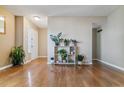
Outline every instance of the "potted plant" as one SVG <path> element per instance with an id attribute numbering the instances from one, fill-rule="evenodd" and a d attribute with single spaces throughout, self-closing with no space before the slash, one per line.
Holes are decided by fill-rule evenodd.
<path id="1" fill-rule="evenodd" d="M 55 36 L 56 35 L 50 35 L 51 40 L 55 43 L 56 46 L 59 46 L 60 42 L 60 38 L 62 34 L 61 32 L 59 33 Z"/>
<path id="2" fill-rule="evenodd" d="M 62 49 L 57 52 L 60 54 L 60 55 L 62 59 L 62 62 L 65 63 L 66 62 L 67 52 L 65 49 Z"/>
<path id="3" fill-rule="evenodd" d="M 60 40 L 60 46 L 64 46 L 64 41 L 63 43 L 64 39 L 62 37 Z"/>
<path id="4" fill-rule="evenodd" d="M 70 44 L 68 45 L 73 46 L 74 46 L 73 41 L 72 43 L 72 39 L 70 39 Z"/>
<path id="5" fill-rule="evenodd" d="M 75 47 L 76 45 L 77 47 L 77 43 L 80 43 L 76 40 L 71 40 Z"/>
<path id="6" fill-rule="evenodd" d="M 69 46 L 70 40 L 69 39 L 65 39 L 64 41 L 64 45 L 67 46 Z"/>
<path id="7" fill-rule="evenodd" d="M 51 57 L 51 63 L 54 63 L 54 57 Z"/>
<path id="8" fill-rule="evenodd" d="M 85 56 L 79 55 L 77 56 L 78 64 L 82 64 L 84 57 Z"/>
<path id="9" fill-rule="evenodd" d="M 19 65 L 20 65 L 24 63 L 25 53 L 22 46 L 18 46 L 20 47 L 16 47 L 12 48 L 11 52 L 9 56 L 12 64 L 14 65 L 12 66 Z"/>

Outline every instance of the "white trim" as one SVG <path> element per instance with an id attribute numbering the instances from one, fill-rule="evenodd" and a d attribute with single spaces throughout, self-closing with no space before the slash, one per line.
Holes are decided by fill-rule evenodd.
<path id="1" fill-rule="evenodd" d="M 32 61 L 33 60 L 28 60 L 23 63 L 26 64 Z"/>
<path id="2" fill-rule="evenodd" d="M 96 60 L 98 61 L 98 59 L 93 59 L 91 59 L 95 61 Z"/>
<path id="3" fill-rule="evenodd" d="M 47 58 L 47 56 L 39 56 L 39 58 Z"/>
<path id="4" fill-rule="evenodd" d="M 92 63 L 90 62 L 86 63 L 82 63 L 82 65 L 92 65 Z"/>
<path id="5" fill-rule="evenodd" d="M 0 70 L 4 70 L 4 69 L 12 67 L 12 64 L 8 65 L 5 66 L 0 68 Z"/>
<path id="6" fill-rule="evenodd" d="M 24 64 L 26 64 L 36 59 L 41 58 L 46 58 L 48 56 L 38 56 L 38 57 L 25 61 Z"/>
<path id="7" fill-rule="evenodd" d="M 124 71 L 124 68 L 122 67 L 120 67 L 116 65 L 112 64 L 102 60 L 96 59 L 94 59 L 92 60 L 96 60 L 102 63 L 110 66 L 120 70 L 123 71 Z"/>
<path id="8" fill-rule="evenodd" d="M 0 68 L 0 70 L 5 70 L 3 69 L 9 68 L 13 66 L 12 64 L 8 65 L 7 65 Z M 24 64 L 26 64 L 38 58 L 40 58 L 40 56 L 38 57 L 24 62 Z"/>
<path id="9" fill-rule="evenodd" d="M 40 58 L 39 55 L 38 57 L 25 61 L 24 64 L 26 64 L 36 59 Z"/>

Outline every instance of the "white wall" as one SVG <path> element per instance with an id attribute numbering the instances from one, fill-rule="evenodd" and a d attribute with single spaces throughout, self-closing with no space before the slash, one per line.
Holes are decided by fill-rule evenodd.
<path id="1" fill-rule="evenodd" d="M 48 17 L 48 62 L 50 62 L 50 57 L 53 57 L 54 55 L 54 44 L 51 40 L 49 36 L 51 34 L 56 34 L 60 32 L 63 32 L 64 36 L 62 37 L 66 38 L 75 39 L 81 42 L 79 45 L 80 49 L 80 53 L 84 55 L 85 57 L 85 61 L 90 63 L 91 61 L 92 63 L 92 23 L 96 23 L 102 25 L 105 23 L 106 19 L 106 17 Z"/>
<path id="2" fill-rule="evenodd" d="M 101 32 L 101 60 L 102 60 L 111 64 L 119 66 L 119 67 L 123 67 L 124 69 L 124 6 L 121 6 L 120 8 L 115 11 L 110 15 L 108 17 L 107 22 L 107 26 L 105 30 Z"/>

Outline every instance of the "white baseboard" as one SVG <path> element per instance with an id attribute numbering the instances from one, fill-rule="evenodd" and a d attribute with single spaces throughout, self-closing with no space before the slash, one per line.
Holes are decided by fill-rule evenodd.
<path id="1" fill-rule="evenodd" d="M 28 60 L 25 62 L 23 63 L 26 64 L 36 59 L 41 58 L 47 58 L 47 56 L 38 56 L 38 57 Z"/>
<path id="2" fill-rule="evenodd" d="M 98 61 L 98 59 L 93 59 L 91 59 L 95 61 L 96 60 Z"/>
<path id="3" fill-rule="evenodd" d="M 2 70 L 12 67 L 12 64 L 8 65 L 5 66 L 0 68 L 0 70 Z"/>
<path id="4" fill-rule="evenodd" d="M 80 65 L 92 65 L 92 63 L 83 63 Z"/>
<path id="5" fill-rule="evenodd" d="M 46 58 L 48 56 L 39 56 L 30 60 L 25 61 L 24 64 L 26 64 L 38 58 Z M 7 68 L 12 67 L 12 64 L 5 66 L 0 68 L 0 70 L 3 70 Z"/>
<path id="6" fill-rule="evenodd" d="M 47 56 L 39 56 L 39 58 L 47 58 Z"/>
<path id="7" fill-rule="evenodd" d="M 39 55 L 38 57 L 25 61 L 24 64 L 26 64 L 30 62 L 39 58 L 41 57 Z"/>
<path id="8" fill-rule="evenodd" d="M 118 66 L 107 62 L 102 60 L 96 59 L 92 59 L 95 60 L 96 60 L 102 63 L 110 66 L 120 70 L 123 71 L 124 71 L 124 68 Z"/>

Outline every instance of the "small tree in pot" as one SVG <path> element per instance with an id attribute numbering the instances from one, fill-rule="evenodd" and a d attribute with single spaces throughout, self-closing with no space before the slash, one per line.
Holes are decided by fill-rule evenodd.
<path id="1" fill-rule="evenodd" d="M 20 65 L 24 63 L 25 53 L 22 46 L 18 46 L 20 47 L 16 47 L 12 48 L 11 52 L 9 56 L 12 64 L 14 65 L 12 66 L 19 65 Z"/>
<path id="2" fill-rule="evenodd" d="M 82 64 L 84 57 L 85 56 L 79 55 L 77 56 L 78 64 Z"/>

